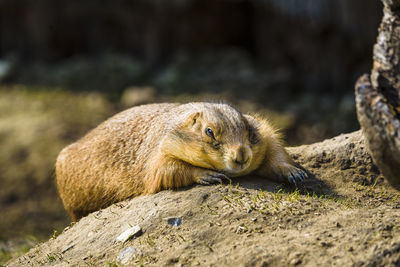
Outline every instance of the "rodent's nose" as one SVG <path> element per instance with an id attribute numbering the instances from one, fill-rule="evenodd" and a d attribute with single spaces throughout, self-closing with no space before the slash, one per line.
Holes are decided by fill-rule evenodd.
<path id="1" fill-rule="evenodd" d="M 244 165 L 246 162 L 247 164 L 248 158 L 247 158 L 244 160 L 238 161 L 240 160 L 235 159 L 234 162 L 235 163 L 239 165 Z"/>
<path id="2" fill-rule="evenodd" d="M 240 146 L 235 152 L 235 156 L 233 160 L 235 164 L 242 165 L 243 165 L 248 162 L 249 158 L 244 147 Z"/>

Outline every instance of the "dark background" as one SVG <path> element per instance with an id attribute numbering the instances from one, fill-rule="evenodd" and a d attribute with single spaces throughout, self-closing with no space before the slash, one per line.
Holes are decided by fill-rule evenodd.
<path id="1" fill-rule="evenodd" d="M 0 222 L 0 263 L 15 253 L 15 247 L 30 246 L 29 240 L 35 242 L 49 237 L 54 229 L 61 231 L 69 222 L 58 198 L 54 184 L 54 164 L 56 156 L 62 147 L 82 136 L 88 130 L 115 112 L 136 104 L 165 101 L 221 100 L 230 102 L 246 111 L 257 111 L 270 116 L 277 126 L 282 127 L 288 143 L 294 145 L 314 142 L 359 128 L 355 114 L 353 89 L 356 78 L 371 68 L 372 52 L 382 11 L 381 3 L 377 0 L 141 0 L 93 1 L 59 0 L 0 0 L 0 184 L 0 207 L 2 211 Z"/>
<path id="2" fill-rule="evenodd" d="M 369 70 L 371 63 L 371 53 L 381 14 L 381 3 L 376 0 L 306 0 L 302 1 L 286 0 L 171 0 L 61 1 L 41 0 L 37 1 L 23 0 L 11 1 L 1 0 L 0 5 L 0 57 L 13 65 L 3 82 L 52 87 L 78 91 L 99 91 L 107 94 L 108 99 L 118 101 L 126 88 L 132 86 L 152 86 L 159 95 L 170 95 L 227 92 L 235 98 L 248 99 L 275 110 L 292 112 L 296 117 L 296 122 L 305 122 L 310 126 L 330 120 L 319 136 L 298 136 L 289 129 L 289 143 L 295 144 L 308 143 L 346 131 L 358 129 L 354 114 L 336 114 L 330 118 L 331 111 L 342 107 L 334 113 L 351 110 L 352 89 L 354 82 L 359 75 Z"/>

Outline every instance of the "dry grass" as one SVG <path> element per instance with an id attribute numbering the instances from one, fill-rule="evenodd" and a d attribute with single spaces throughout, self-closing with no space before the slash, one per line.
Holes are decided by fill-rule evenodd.
<path id="1" fill-rule="evenodd" d="M 114 112 L 112 105 L 99 94 L 73 94 L 58 90 L 33 89 L 19 86 L 10 87 L 0 87 L 0 179 L 1 183 L 0 196 L 0 207 L 2 211 L 2 219 L 0 225 L 0 241 L 33 234 L 41 238 L 48 237 L 54 228 L 62 229 L 68 221 L 66 217 L 56 194 L 54 183 L 54 163 L 57 155 L 64 146 L 80 137 L 87 131 Z M 7 258 L 3 252 L 1 261 Z"/>

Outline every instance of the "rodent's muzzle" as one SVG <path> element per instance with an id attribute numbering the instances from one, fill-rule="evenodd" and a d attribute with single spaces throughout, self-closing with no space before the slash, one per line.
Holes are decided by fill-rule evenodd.
<path id="1" fill-rule="evenodd" d="M 241 146 L 235 151 L 234 152 L 233 162 L 238 165 L 243 165 L 248 162 L 249 158 L 249 157 L 246 152 L 244 147 Z"/>
<path id="2" fill-rule="evenodd" d="M 228 159 L 224 162 L 226 162 L 226 167 L 228 171 L 232 171 L 234 172 L 241 171 L 246 168 L 247 168 L 252 157 L 252 152 L 250 148 L 248 146 L 244 145 L 236 145 L 230 148 L 228 155 Z"/>

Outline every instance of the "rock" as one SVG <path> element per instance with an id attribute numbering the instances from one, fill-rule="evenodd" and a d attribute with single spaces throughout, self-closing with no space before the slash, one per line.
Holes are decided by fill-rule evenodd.
<path id="1" fill-rule="evenodd" d="M 116 240 L 120 242 L 125 242 L 133 237 L 136 237 L 141 235 L 142 231 L 141 227 L 137 225 L 134 226 L 130 228 L 129 228 L 119 235 Z"/>
<path id="2" fill-rule="evenodd" d="M 298 265 L 302 263 L 302 260 L 298 258 L 295 258 L 290 261 L 290 265 Z"/>
<path id="3" fill-rule="evenodd" d="M 239 234 L 241 234 L 247 232 L 247 229 L 243 226 L 238 226 L 237 230 L 236 228 L 236 233 Z"/>
<path id="4" fill-rule="evenodd" d="M 140 251 L 136 248 L 132 246 L 131 246 L 124 248 L 119 254 L 117 258 L 117 259 L 121 264 L 125 265 L 129 263 L 133 258 L 135 255 L 140 254 Z"/>
<path id="5" fill-rule="evenodd" d="M 178 217 L 168 217 L 170 218 L 166 218 L 168 224 L 169 224 L 173 226 L 180 226 L 182 222 L 180 218 Z"/>

